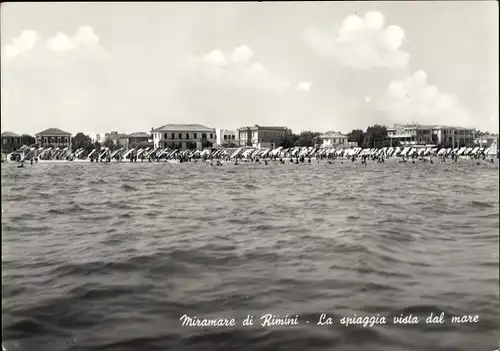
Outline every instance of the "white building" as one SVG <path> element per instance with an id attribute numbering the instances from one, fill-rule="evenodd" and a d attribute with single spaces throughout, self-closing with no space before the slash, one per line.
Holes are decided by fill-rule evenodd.
<path id="1" fill-rule="evenodd" d="M 348 139 L 347 135 L 343 135 L 342 133 L 333 131 L 330 131 L 323 134 L 319 137 L 322 141 L 322 147 L 338 147 L 342 146 L 344 147 L 351 146 L 348 141 Z"/>
<path id="2" fill-rule="evenodd" d="M 216 136 L 216 129 L 197 124 L 168 124 L 161 127 L 152 129 L 151 132 L 153 136 L 153 141 L 154 147 L 159 148 L 157 147 L 176 149 L 202 149 L 202 148 L 215 146 L 217 141 Z"/>
<path id="3" fill-rule="evenodd" d="M 227 144 L 238 144 L 237 132 L 234 130 L 221 129 L 217 129 L 217 133 L 216 134 L 217 138 L 216 142 L 218 146 L 221 146 Z"/>
<path id="4" fill-rule="evenodd" d="M 249 146 L 261 148 L 275 148 L 291 134 L 291 130 L 286 127 L 262 126 L 256 125 L 252 127 L 243 127 L 238 129 L 237 137 L 240 146 Z"/>
<path id="5" fill-rule="evenodd" d="M 458 147 L 468 145 L 472 145 L 474 142 L 475 130 L 471 128 L 466 128 L 453 126 L 431 125 L 415 124 L 397 124 L 387 129 L 388 137 L 392 140 L 398 140 L 401 145 L 415 145 L 419 144 L 423 145 L 427 144 L 446 145 L 450 147 Z"/>

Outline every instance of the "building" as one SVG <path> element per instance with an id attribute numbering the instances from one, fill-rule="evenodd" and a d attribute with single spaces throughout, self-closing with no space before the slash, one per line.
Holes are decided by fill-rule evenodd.
<path id="1" fill-rule="evenodd" d="M 239 145 L 237 137 L 237 132 L 233 130 L 221 129 L 217 129 L 217 145 L 220 146 L 226 145 L 233 144 Z"/>
<path id="2" fill-rule="evenodd" d="M 398 143 L 402 145 L 433 144 L 433 127 L 428 125 L 414 124 L 396 124 L 391 127 L 387 129 L 387 135 L 390 140 L 396 144 Z M 438 144 L 437 142 L 434 143 Z"/>
<path id="3" fill-rule="evenodd" d="M 348 141 L 348 136 L 336 131 L 330 131 L 323 134 L 319 137 L 322 141 L 321 147 L 339 147 L 341 146 L 344 147 L 351 146 Z"/>
<path id="4" fill-rule="evenodd" d="M 200 149 L 208 147 L 211 147 L 216 144 L 216 129 L 197 124 L 168 124 L 161 127 L 152 129 L 151 133 L 153 136 L 153 141 L 154 147 L 159 147 L 177 149 Z"/>
<path id="5" fill-rule="evenodd" d="M 71 147 L 72 134 L 57 128 L 50 128 L 36 134 L 35 133 L 36 143 L 42 147 L 58 147 L 60 148 Z"/>
<path id="6" fill-rule="evenodd" d="M 402 145 L 425 145 L 432 144 L 453 147 L 468 146 L 474 144 L 475 129 L 452 126 L 434 125 L 410 124 L 403 125 L 401 124 L 396 124 L 392 127 L 387 129 L 388 136 L 391 141 L 397 140 Z"/>
<path id="7" fill-rule="evenodd" d="M 105 134 L 104 142 L 111 142 L 116 146 L 120 147 L 127 146 L 129 142 L 128 135 L 123 133 L 119 133 L 116 131 L 112 131 L 110 132 Z"/>
<path id="8" fill-rule="evenodd" d="M 135 132 L 137 133 L 132 133 L 128 135 L 128 146 L 133 147 L 143 146 L 151 142 L 152 142 L 152 137 L 150 133 L 140 132 Z"/>
<path id="9" fill-rule="evenodd" d="M 249 146 L 263 148 L 273 148 L 278 147 L 280 143 L 284 141 L 291 133 L 291 130 L 286 127 L 282 127 L 264 126 L 255 125 L 252 127 L 242 127 L 237 130 L 237 137 L 239 141 L 239 146 Z"/>
<path id="10" fill-rule="evenodd" d="M 496 139 L 497 144 L 498 146 L 499 136 L 500 135 L 496 134 L 485 133 L 478 136 L 476 134 L 476 138 L 474 140 L 474 144 L 478 146 L 485 147 L 490 147 Z"/>
<path id="11" fill-rule="evenodd" d="M 476 130 L 471 128 L 467 128 L 450 126 L 433 126 L 433 143 L 440 145 L 444 145 L 455 148 L 456 147 L 470 146 L 474 145 Z"/>
<path id="12" fill-rule="evenodd" d="M 5 132 L 1 134 L 1 151 L 4 152 L 11 152 L 16 150 L 22 146 L 21 136 L 11 132 Z"/>

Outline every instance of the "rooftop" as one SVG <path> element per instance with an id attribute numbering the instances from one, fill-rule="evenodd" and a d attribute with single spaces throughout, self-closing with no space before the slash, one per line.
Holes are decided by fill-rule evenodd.
<path id="1" fill-rule="evenodd" d="M 448 129 L 465 130 L 474 130 L 474 128 L 470 128 L 455 126 L 436 125 L 434 125 L 430 127 L 434 129 Z"/>
<path id="2" fill-rule="evenodd" d="M 169 124 L 153 129 L 152 132 L 163 132 L 174 131 L 172 132 L 181 131 L 205 132 L 214 132 L 214 128 L 207 127 L 199 124 Z"/>
<path id="3" fill-rule="evenodd" d="M 12 132 L 5 132 L 1 134 L 1 137 L 15 137 L 19 138 L 20 136 Z"/>
<path id="4" fill-rule="evenodd" d="M 321 135 L 320 134 L 320 138 L 336 138 L 347 137 L 347 136 L 339 132 L 335 131 L 329 131 L 325 133 Z"/>
<path id="5" fill-rule="evenodd" d="M 132 133 L 128 135 L 129 137 L 144 138 L 150 138 L 151 136 L 151 134 L 150 133 L 142 132 L 134 132 L 136 133 Z"/>
<path id="6" fill-rule="evenodd" d="M 456 126 L 434 125 L 421 124 L 415 123 L 411 123 L 413 124 L 395 124 L 392 126 L 387 128 L 387 130 L 391 130 L 410 129 L 446 129 L 465 130 L 471 130 L 475 128 L 468 128 Z"/>
<path id="7" fill-rule="evenodd" d="M 238 130 L 243 130 L 247 129 L 258 130 L 260 129 L 265 130 L 288 130 L 288 128 L 283 126 L 265 126 L 255 125 L 253 126 L 249 126 L 238 128 Z"/>
<path id="8" fill-rule="evenodd" d="M 63 130 L 56 128 L 50 128 L 36 134 L 36 136 L 46 135 L 51 136 L 56 136 L 60 135 L 65 136 L 70 136 L 71 134 L 71 133 L 63 131 Z"/>
<path id="9" fill-rule="evenodd" d="M 106 139 L 115 140 L 123 138 L 127 138 L 128 136 L 128 134 L 124 133 L 113 132 L 109 133 L 106 133 L 105 136 Z"/>

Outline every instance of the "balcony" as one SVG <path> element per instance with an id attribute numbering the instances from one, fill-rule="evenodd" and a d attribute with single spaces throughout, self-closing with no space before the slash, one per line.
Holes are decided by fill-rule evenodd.
<path id="1" fill-rule="evenodd" d="M 400 138 L 412 138 L 414 135 L 410 133 L 403 133 L 399 134 L 391 134 L 387 136 L 390 138 L 395 138 L 393 139 Z"/>

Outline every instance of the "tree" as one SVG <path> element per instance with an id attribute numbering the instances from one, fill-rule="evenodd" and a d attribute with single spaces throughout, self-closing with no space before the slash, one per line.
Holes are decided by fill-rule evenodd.
<path id="1" fill-rule="evenodd" d="M 113 140 L 109 139 L 106 139 L 103 144 L 103 146 L 109 148 L 109 149 L 113 149 L 114 145 L 115 147 Z"/>
<path id="2" fill-rule="evenodd" d="M 94 145 L 91 138 L 83 133 L 79 132 L 72 139 L 72 150 L 75 151 L 78 149 L 82 148 L 88 151 L 92 150 L 94 147 Z"/>
<path id="3" fill-rule="evenodd" d="M 285 148 L 285 149 L 295 147 L 298 142 L 299 137 L 295 134 L 292 133 L 292 134 L 287 135 L 286 138 L 282 140 L 279 144 L 279 146 Z"/>
<path id="4" fill-rule="evenodd" d="M 297 136 L 295 136 L 296 138 L 295 142 L 295 146 L 306 147 L 311 147 L 315 145 L 320 143 L 319 135 L 320 137 L 321 133 L 317 132 L 307 131 L 303 131 Z"/>
<path id="5" fill-rule="evenodd" d="M 384 125 L 376 125 L 368 127 L 365 133 L 363 141 L 363 147 L 368 148 L 374 148 L 382 146 L 387 138 L 387 129 Z"/>
<path id="6" fill-rule="evenodd" d="M 350 142 L 356 142 L 358 146 L 362 146 L 364 140 L 365 134 L 363 131 L 363 130 L 358 129 L 354 129 L 349 133 L 347 135 L 349 143 Z"/>
<path id="7" fill-rule="evenodd" d="M 22 145 L 26 145 L 28 146 L 32 145 L 36 143 L 36 141 L 35 137 L 32 136 L 27 134 L 23 134 L 22 136 L 21 134 L 21 143 Z"/>
<path id="8" fill-rule="evenodd" d="M 400 140 L 396 139 L 392 139 L 388 138 L 383 142 L 383 146 L 386 147 L 400 147 L 401 145 Z"/>

